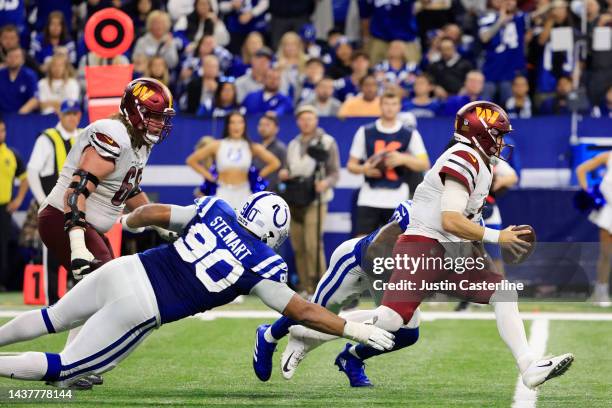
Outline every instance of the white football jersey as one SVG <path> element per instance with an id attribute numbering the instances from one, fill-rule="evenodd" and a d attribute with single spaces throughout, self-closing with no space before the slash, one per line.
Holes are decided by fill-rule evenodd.
<path id="1" fill-rule="evenodd" d="M 101 157 L 115 161 L 115 168 L 109 176 L 101 180 L 96 190 L 86 200 L 86 221 L 101 233 L 107 232 L 121 215 L 128 195 L 137 188 L 141 180 L 142 172 L 151 151 L 150 147 L 143 146 L 138 149 L 132 147 L 131 139 L 124 124 L 120 120 L 110 119 L 101 119 L 91 124 L 80 133 L 65 162 L 56 185 L 47 198 L 46 203 L 64 212 L 64 194 L 72 180 L 73 174 L 78 168 L 82 153 L 88 146 L 92 146 Z"/>
<path id="2" fill-rule="evenodd" d="M 463 214 L 472 221 L 480 225 L 482 207 L 489 192 L 492 180 L 491 168 L 472 147 L 462 143 L 457 143 L 444 152 L 437 160 L 434 165 L 426 174 L 423 181 L 417 186 L 413 199 L 413 203 L 410 215 L 410 223 L 405 233 L 407 235 L 420 235 L 432 238 L 442 242 L 460 242 L 465 240 L 447 232 L 442 228 L 441 217 L 441 199 L 444 187 L 443 178 L 447 175 L 453 176 L 467 187 L 469 194 L 469 200 Z"/>

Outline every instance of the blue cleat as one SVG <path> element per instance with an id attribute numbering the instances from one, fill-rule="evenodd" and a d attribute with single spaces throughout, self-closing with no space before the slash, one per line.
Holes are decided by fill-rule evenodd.
<path id="1" fill-rule="evenodd" d="M 253 368 L 257 377 L 262 381 L 266 381 L 270 379 L 273 364 L 272 360 L 273 354 L 276 349 L 276 343 L 270 343 L 265 340 L 264 333 L 270 327 L 269 323 L 264 325 L 260 325 L 256 330 L 255 345 L 253 355 Z"/>
<path id="2" fill-rule="evenodd" d="M 369 387 L 373 386 L 366 374 L 364 369 L 365 365 L 363 361 L 350 353 L 349 350 L 352 345 L 351 343 L 347 343 L 344 349 L 336 358 L 334 364 L 340 368 L 338 369 L 346 374 L 349 380 L 351 387 Z"/>

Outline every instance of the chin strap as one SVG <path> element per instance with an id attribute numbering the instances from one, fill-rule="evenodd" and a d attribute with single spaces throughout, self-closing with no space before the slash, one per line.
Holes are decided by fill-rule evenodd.
<path id="1" fill-rule="evenodd" d="M 69 231 L 75 227 L 87 228 L 86 214 L 78 208 L 78 199 L 81 194 L 87 199 L 91 195 L 86 183 L 90 182 L 93 183 L 96 188 L 99 183 L 99 179 L 94 175 L 82 169 L 78 169 L 73 173 L 73 177 L 76 176 L 80 178 L 79 181 L 73 181 L 68 187 L 74 190 L 68 195 L 67 203 L 71 211 L 65 214 L 65 220 L 64 227 L 65 231 Z"/>

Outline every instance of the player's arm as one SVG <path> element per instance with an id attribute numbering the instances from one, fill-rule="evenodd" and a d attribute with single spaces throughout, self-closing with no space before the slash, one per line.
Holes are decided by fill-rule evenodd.
<path id="1" fill-rule="evenodd" d="M 266 165 L 260 170 L 259 174 L 263 179 L 279 169 L 281 165 L 281 163 L 279 159 L 262 145 L 255 142 L 252 146 L 253 155 L 258 158 L 262 160 Z"/>
<path id="2" fill-rule="evenodd" d="M 443 193 L 441 199 L 441 212 L 442 226 L 445 231 L 458 237 L 472 241 L 481 241 L 489 243 L 509 245 L 513 247 L 518 253 L 526 253 L 529 247 L 529 243 L 520 239 L 519 236 L 529 233 L 529 230 L 512 231 L 513 225 L 501 231 L 481 226 L 469 220 L 463 213 L 467 206 L 469 198 L 469 194 L 468 189 L 463 182 L 452 176 L 446 174 Z"/>
<path id="3" fill-rule="evenodd" d="M 95 191 L 100 181 L 112 173 L 115 167 L 114 160 L 102 157 L 95 149 L 90 146 L 85 149 L 81 157 L 78 168 L 73 174 L 72 182 L 67 189 L 64 196 L 65 230 L 69 235 L 71 250 L 71 269 L 76 279 L 80 279 L 83 275 L 91 272 L 94 257 L 87 248 L 85 242 L 85 231 L 87 227 L 86 216 L 86 201 L 90 194 Z"/>
<path id="4" fill-rule="evenodd" d="M 126 207 L 129 211 L 132 211 L 139 207 L 150 204 L 150 201 L 147 194 L 138 187 L 138 188 L 129 195 L 125 203 Z"/>
<path id="5" fill-rule="evenodd" d="M 210 143 L 192 153 L 186 160 L 186 164 L 190 166 L 194 170 L 201 175 L 207 180 L 212 182 L 216 181 L 212 174 L 200 163 L 204 160 L 215 155 L 219 147 L 219 141 L 214 142 Z"/>
<path id="6" fill-rule="evenodd" d="M 301 324 L 315 330 L 353 340 L 371 346 L 380 350 L 391 349 L 394 344 L 394 337 L 391 333 L 372 325 L 354 322 L 349 322 L 343 319 L 319 305 L 306 301 L 284 284 L 266 279 L 264 279 L 254 286 L 251 293 L 256 295 L 268 306 L 297 321 Z"/>
<path id="7" fill-rule="evenodd" d="M 385 258 L 391 256 L 393 248 L 398 237 L 403 231 L 398 222 L 393 221 L 382 227 L 376 236 L 372 241 L 366 250 L 365 259 L 366 266 L 369 268 L 375 258 Z"/>
<path id="8" fill-rule="evenodd" d="M 609 158 L 610 152 L 604 152 L 580 164 L 576 169 L 576 174 L 580 187 L 584 190 L 588 190 L 587 174 L 592 171 L 602 166 L 606 165 Z"/>
<path id="9" fill-rule="evenodd" d="M 155 227 L 176 232 L 181 232 L 185 226 L 189 223 L 196 213 L 196 205 L 182 206 L 163 204 L 146 204 L 137 208 L 129 214 L 121 217 L 121 223 L 126 229 L 132 232 L 140 232 L 146 227 Z"/>
<path id="10" fill-rule="evenodd" d="M 505 4 L 502 4 L 499 13 L 497 21 L 491 26 L 480 30 L 479 35 L 480 40 L 484 43 L 488 43 L 499 31 L 503 26 L 512 19 L 512 15 L 508 15 Z"/>

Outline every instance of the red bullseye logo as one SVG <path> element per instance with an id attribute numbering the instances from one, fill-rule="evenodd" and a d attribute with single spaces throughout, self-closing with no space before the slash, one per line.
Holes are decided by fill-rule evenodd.
<path id="1" fill-rule="evenodd" d="M 124 53 L 129 49 L 134 38 L 134 32 L 133 23 L 130 17 L 120 10 L 113 8 L 107 8 L 97 12 L 90 17 L 85 27 L 85 41 L 89 50 L 104 58 L 111 58 Z"/>

